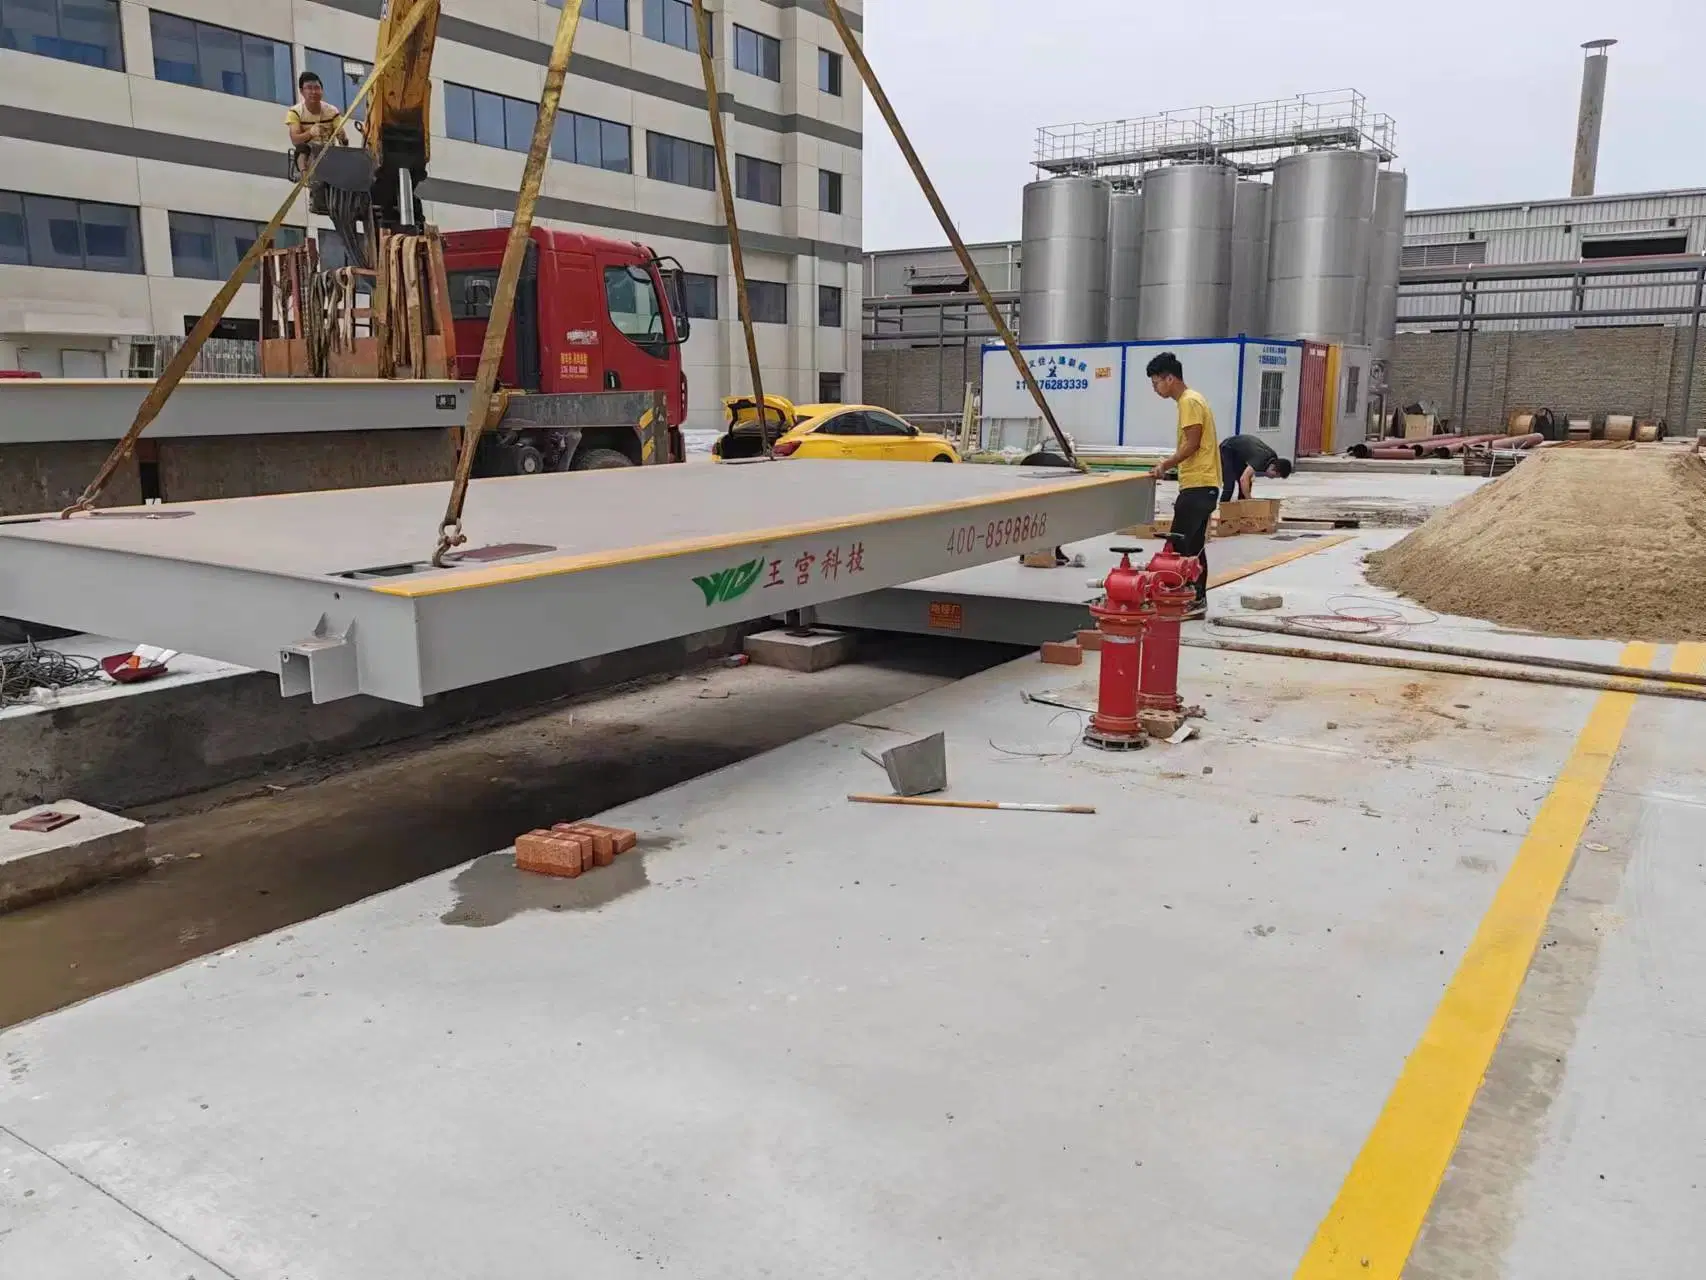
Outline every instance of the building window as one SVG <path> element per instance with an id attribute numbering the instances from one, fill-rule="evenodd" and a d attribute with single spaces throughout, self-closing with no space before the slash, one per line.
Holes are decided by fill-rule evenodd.
<path id="1" fill-rule="evenodd" d="M 818 292 L 818 324 L 823 327 L 840 328 L 844 325 L 843 289 L 839 287 L 820 285 Z"/>
<path id="2" fill-rule="evenodd" d="M 619 173 L 632 173 L 631 132 L 627 125 L 573 112 L 560 112 L 554 132 L 551 152 L 557 159 Z"/>
<path id="3" fill-rule="evenodd" d="M 788 286 L 782 283 L 753 280 L 747 281 L 747 293 L 753 323 L 788 324 Z"/>
<path id="4" fill-rule="evenodd" d="M 143 273 L 138 210 L 133 207 L 0 191 L 0 264 L 133 274 Z"/>
<path id="5" fill-rule="evenodd" d="M 168 224 L 174 277 L 224 281 L 229 278 L 257 239 L 264 224 L 252 221 L 171 211 Z M 304 233 L 300 227 L 281 227 L 275 235 L 274 248 L 294 247 L 304 242 Z"/>
<path id="6" fill-rule="evenodd" d="M 743 155 L 736 155 L 736 178 L 737 196 L 742 199 L 778 206 L 782 205 L 782 166 L 776 163 Z"/>
<path id="7" fill-rule="evenodd" d="M 1347 371 L 1346 391 L 1342 413 L 1346 415 L 1353 415 L 1358 411 L 1360 402 L 1360 380 L 1362 369 L 1358 366 L 1352 365 Z"/>
<path id="8" fill-rule="evenodd" d="M 840 373 L 820 373 L 818 380 L 818 402 L 825 404 L 838 404 L 843 402 L 844 394 L 844 375 Z"/>
<path id="9" fill-rule="evenodd" d="M 369 63 L 313 49 L 305 49 L 304 70 L 312 72 L 319 76 L 323 84 L 325 101 L 342 112 L 347 112 L 371 70 Z M 366 120 L 368 103 L 364 101 L 353 117 L 358 120 Z"/>
<path id="10" fill-rule="evenodd" d="M 0 47 L 114 71 L 124 71 L 124 64 L 118 0 L 0 0 Z"/>
<path id="11" fill-rule="evenodd" d="M 1261 376 L 1258 422 L 1258 431 L 1263 432 L 1274 432 L 1280 430 L 1284 379 L 1283 373 L 1279 371 L 1264 371 Z"/>
<path id="12" fill-rule="evenodd" d="M 737 24 L 734 28 L 734 58 L 736 69 L 757 76 L 778 82 L 782 80 L 781 60 L 782 56 L 781 42 L 775 38 Z"/>
<path id="13" fill-rule="evenodd" d="M 818 78 L 820 93 L 836 96 L 843 96 L 843 58 L 841 54 L 820 48 L 818 60 Z"/>
<path id="14" fill-rule="evenodd" d="M 487 91 L 445 82 L 446 135 L 452 139 L 524 153 L 529 150 L 539 108 L 537 103 L 508 97 Z"/>
<path id="15" fill-rule="evenodd" d="M 826 170 L 819 170 L 819 193 L 820 211 L 838 215 L 843 212 L 843 176 L 839 173 Z"/>
<path id="16" fill-rule="evenodd" d="M 685 0 L 643 0 L 643 34 L 648 38 L 696 53 L 699 49 L 695 20 L 690 3 Z"/>
<path id="17" fill-rule="evenodd" d="M 296 99 L 290 45 L 158 11 L 150 12 L 156 79 L 259 100 L 288 105 Z"/>
<path id="18" fill-rule="evenodd" d="M 626 30 L 628 26 L 628 0 L 584 0 L 582 8 L 582 16 L 589 19 Z M 562 8 L 562 0 L 545 0 L 550 7 Z"/>
<path id="19" fill-rule="evenodd" d="M 1405 268 L 1428 267 L 1446 267 L 1483 264 L 1486 260 L 1486 242 L 1469 240 L 1455 243 L 1417 245 L 1406 245 L 1401 250 L 1401 266 Z"/>
<path id="20" fill-rule="evenodd" d="M 682 277 L 685 311 L 690 319 L 716 320 L 719 316 L 720 281 L 718 276 L 684 272 Z"/>
<path id="21" fill-rule="evenodd" d="M 648 131 L 647 138 L 648 155 L 647 164 L 648 176 L 656 180 L 708 190 L 716 190 L 716 156 L 712 146 Z"/>

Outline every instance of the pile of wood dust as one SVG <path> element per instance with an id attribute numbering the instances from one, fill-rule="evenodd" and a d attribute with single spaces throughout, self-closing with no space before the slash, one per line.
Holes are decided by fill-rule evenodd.
<path id="1" fill-rule="evenodd" d="M 1706 465 L 1699 456 L 1650 451 L 1547 450 L 1536 453 L 1503 477 L 1438 514 L 1391 549 L 1369 556 L 1369 579 L 1439 612 L 1490 620 L 1511 627 L 1565 636 L 1665 642 L 1706 639 Z"/>

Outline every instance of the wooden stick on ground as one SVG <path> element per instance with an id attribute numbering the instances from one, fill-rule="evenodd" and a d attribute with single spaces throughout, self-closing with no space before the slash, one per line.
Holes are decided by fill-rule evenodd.
<path id="1" fill-rule="evenodd" d="M 1098 811 L 1092 806 L 1034 804 L 954 800 L 937 798 L 866 795 L 854 795 L 846 797 L 853 803 L 997 811 L 1091 815 Z"/>

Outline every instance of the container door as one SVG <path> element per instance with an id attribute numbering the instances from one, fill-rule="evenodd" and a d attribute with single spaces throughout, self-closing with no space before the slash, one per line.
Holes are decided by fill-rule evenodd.
<path id="1" fill-rule="evenodd" d="M 1305 342 L 1303 349 L 1298 422 L 1297 456 L 1302 457 L 1319 455 L 1323 449 L 1327 400 L 1329 349 L 1323 344 Z"/>

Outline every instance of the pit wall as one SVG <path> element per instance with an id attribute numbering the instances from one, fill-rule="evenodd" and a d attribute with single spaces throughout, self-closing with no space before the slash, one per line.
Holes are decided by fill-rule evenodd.
<path id="1" fill-rule="evenodd" d="M 677 673 L 739 651 L 749 627 L 723 628 L 434 697 L 421 709 L 360 697 L 317 706 L 305 699 L 283 699 L 276 675 L 255 672 L 155 691 L 140 686 L 132 695 L 0 718 L 0 813 L 71 798 L 108 810 L 125 810 L 259 777 L 274 769 L 332 761 L 355 752 L 421 737 L 488 718 L 543 711 L 552 701 L 651 676 Z"/>
<path id="2" fill-rule="evenodd" d="M 151 492 L 170 502 L 445 481 L 453 474 L 455 455 L 451 433 L 440 428 L 390 430 L 142 440 L 135 455 L 123 463 L 100 502 L 105 506 L 137 505 Z M 0 445 L 0 516 L 62 510 L 78 497 L 113 448 L 105 441 Z"/>

